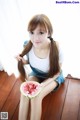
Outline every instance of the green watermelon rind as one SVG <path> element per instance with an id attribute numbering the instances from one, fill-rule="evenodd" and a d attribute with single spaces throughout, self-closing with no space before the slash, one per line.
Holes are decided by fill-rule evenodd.
<path id="1" fill-rule="evenodd" d="M 20 87 L 20 90 L 23 95 L 31 99 L 37 96 L 38 94 L 39 96 L 40 91 L 41 93 L 42 87 L 40 85 L 41 84 L 35 81 L 25 81 L 27 82 L 23 82 Z M 23 92 L 23 86 L 27 83 L 33 83 L 39 85 L 39 88 L 37 92 L 38 93 L 36 93 L 33 95 L 27 94 Z"/>

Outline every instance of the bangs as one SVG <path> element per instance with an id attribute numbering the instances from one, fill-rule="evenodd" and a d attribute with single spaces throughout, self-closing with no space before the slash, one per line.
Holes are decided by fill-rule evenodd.
<path id="1" fill-rule="evenodd" d="M 32 19 L 29 23 L 28 27 L 28 31 L 32 31 L 36 29 L 38 25 L 40 27 L 40 31 L 44 31 L 47 32 L 47 28 L 46 24 L 44 20 L 40 18 L 36 18 Z"/>

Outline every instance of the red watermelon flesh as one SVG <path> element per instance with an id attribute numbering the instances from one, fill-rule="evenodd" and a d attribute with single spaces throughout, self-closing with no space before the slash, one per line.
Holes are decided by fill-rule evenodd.
<path id="1" fill-rule="evenodd" d="M 33 83 L 27 83 L 27 84 L 23 86 L 23 91 L 28 94 L 34 94 L 36 91 L 37 93 L 37 91 L 39 87 L 40 86 Z"/>

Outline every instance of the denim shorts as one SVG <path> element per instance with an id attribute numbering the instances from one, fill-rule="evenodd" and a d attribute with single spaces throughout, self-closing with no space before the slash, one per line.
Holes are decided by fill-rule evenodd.
<path id="1" fill-rule="evenodd" d="M 41 71 L 32 67 L 33 66 L 30 66 L 32 70 L 32 72 L 28 75 L 30 76 L 34 76 L 38 78 L 40 83 L 44 81 L 46 78 L 47 80 L 47 73 Z M 64 84 L 64 79 L 62 71 L 61 71 L 60 75 L 57 77 L 55 81 L 58 83 L 57 88 L 56 86 L 55 91 L 63 82 Z"/>

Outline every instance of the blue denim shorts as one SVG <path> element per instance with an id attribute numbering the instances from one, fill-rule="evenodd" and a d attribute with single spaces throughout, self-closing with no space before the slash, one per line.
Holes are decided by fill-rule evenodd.
<path id="1" fill-rule="evenodd" d="M 46 78 L 47 80 L 47 73 L 41 71 L 32 67 L 33 66 L 30 66 L 32 70 L 32 72 L 28 75 L 30 76 L 34 76 L 38 78 L 40 83 L 44 81 Z M 60 74 L 55 81 L 58 83 L 57 87 L 54 89 L 57 89 L 63 82 L 64 84 L 64 79 L 62 71 L 61 72 Z"/>

